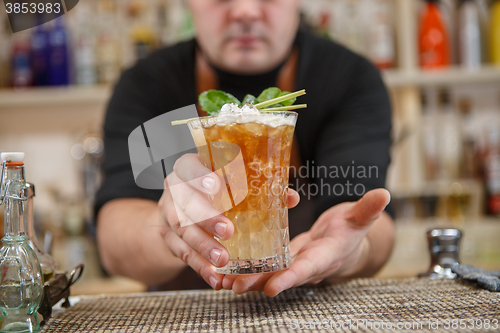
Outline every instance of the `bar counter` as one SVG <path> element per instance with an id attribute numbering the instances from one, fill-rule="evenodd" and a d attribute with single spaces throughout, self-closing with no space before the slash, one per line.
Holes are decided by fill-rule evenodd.
<path id="1" fill-rule="evenodd" d="M 500 332 L 500 293 L 486 291 L 461 280 L 437 280 L 411 278 L 390 280 L 370 279 L 358 279 L 332 286 L 306 287 L 292 288 L 271 299 L 261 292 L 253 292 L 238 296 L 231 291 L 189 291 L 90 296 L 81 296 L 76 304 L 69 308 L 57 312 L 42 329 L 43 333 L 78 332 L 270 332 L 292 332 L 301 331 L 324 332 L 382 332 L 407 331 L 430 332 Z"/>

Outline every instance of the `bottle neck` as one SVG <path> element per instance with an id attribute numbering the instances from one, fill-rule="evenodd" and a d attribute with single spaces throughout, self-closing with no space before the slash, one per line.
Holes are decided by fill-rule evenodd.
<path id="1" fill-rule="evenodd" d="M 5 195 L 5 201 L 4 224 L 5 235 L 3 241 L 15 240 L 17 239 L 26 237 L 26 226 L 25 199 L 25 192 L 26 186 L 24 166 L 7 166 L 3 181 L 2 194 Z"/>

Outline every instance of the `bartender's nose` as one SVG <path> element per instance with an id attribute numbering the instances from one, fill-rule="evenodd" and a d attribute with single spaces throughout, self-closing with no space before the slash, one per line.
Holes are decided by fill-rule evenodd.
<path id="1" fill-rule="evenodd" d="M 262 15 L 262 7 L 261 0 L 237 0 L 233 2 L 231 10 L 231 18 L 234 20 L 240 21 L 244 23 L 249 23 L 256 20 L 260 19 Z"/>

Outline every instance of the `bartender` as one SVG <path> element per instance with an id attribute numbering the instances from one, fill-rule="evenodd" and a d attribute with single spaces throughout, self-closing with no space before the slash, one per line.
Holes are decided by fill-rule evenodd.
<path id="1" fill-rule="evenodd" d="M 331 41 L 319 38 L 300 28 L 300 0 L 187 0 L 197 32 L 195 39 L 157 51 L 125 72 L 117 84 L 108 107 L 104 128 L 106 156 L 104 163 L 105 180 L 96 198 L 98 247 L 103 266 L 109 273 L 123 275 L 147 283 L 152 290 L 213 288 L 217 290 L 230 289 L 239 294 L 254 290 L 263 290 L 269 297 L 289 288 L 310 283 L 333 283 L 355 277 L 373 276 L 389 258 L 394 242 L 394 226 L 391 215 L 389 191 L 383 189 L 389 160 L 391 113 L 387 92 L 376 68 L 364 58 Z M 290 180 L 295 190 L 289 190 L 289 207 L 299 206 L 290 210 L 291 253 L 294 261 L 289 269 L 278 272 L 239 276 L 218 274 L 215 268 L 224 266 L 229 260 L 228 251 L 213 238 L 229 239 L 235 230 L 231 221 L 222 215 L 185 227 L 180 227 L 167 181 L 163 191 L 141 189 L 135 184 L 128 153 L 128 135 L 137 127 L 149 120 L 166 112 L 197 103 L 197 94 L 209 89 L 219 89 L 230 93 L 241 100 L 246 93 L 258 96 L 261 91 L 273 85 L 290 92 L 305 88 L 308 94 L 299 98 L 300 103 L 308 103 L 308 109 L 300 110 L 293 143 L 292 166 L 297 170 L 305 166 L 306 170 Z M 205 176 L 197 183 L 192 183 L 183 194 L 188 206 L 204 207 L 208 202 L 193 201 L 195 192 L 214 193 L 221 187 L 220 179 L 203 165 L 196 154 L 186 154 L 177 161 L 174 170 L 166 179 L 184 181 L 195 175 Z M 204 220 L 195 211 L 187 209 L 182 212 L 193 221 Z M 313 172 L 321 166 L 333 171 L 326 173 Z"/>

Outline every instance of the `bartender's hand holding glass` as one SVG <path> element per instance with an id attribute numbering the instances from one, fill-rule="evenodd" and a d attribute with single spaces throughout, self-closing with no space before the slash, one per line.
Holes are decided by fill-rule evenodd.
<path id="1" fill-rule="evenodd" d="M 292 239 L 290 244 L 293 263 L 289 269 L 277 272 L 245 276 L 225 275 L 223 282 L 223 288 L 230 289 L 239 294 L 255 290 L 263 290 L 268 296 L 274 296 L 287 289 L 309 283 L 315 284 L 329 278 L 336 279 L 347 277 L 356 273 L 365 266 L 370 248 L 369 242 L 366 236 L 373 224 L 380 216 L 390 200 L 390 193 L 384 189 L 376 189 L 366 193 L 358 202 L 348 202 L 339 204 L 331 208 L 322 214 L 309 231 L 303 233 Z"/>
<path id="2" fill-rule="evenodd" d="M 223 275 L 216 273 L 216 267 L 224 267 L 229 262 L 229 252 L 213 237 L 215 236 L 222 240 L 228 240 L 234 233 L 234 227 L 231 221 L 215 209 L 209 199 L 209 195 L 218 193 L 223 182 L 218 175 L 205 167 L 200 160 L 198 154 L 186 154 L 177 160 L 173 172 L 169 174 L 165 180 L 165 189 L 159 202 L 160 212 L 160 218 L 164 225 L 162 235 L 167 245 L 174 254 L 201 275 L 205 281 L 217 290 L 222 289 L 222 283 Z M 295 207 L 299 201 L 298 193 L 289 189 L 288 200 L 289 207 Z"/>

